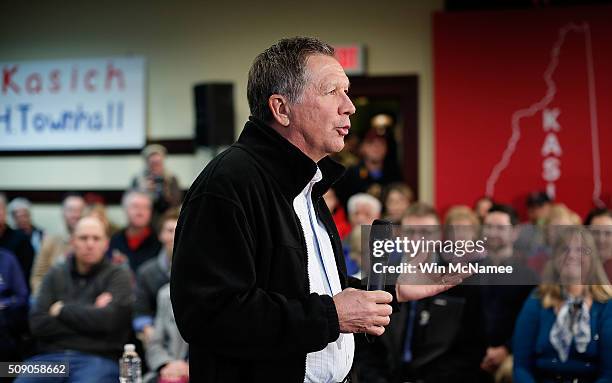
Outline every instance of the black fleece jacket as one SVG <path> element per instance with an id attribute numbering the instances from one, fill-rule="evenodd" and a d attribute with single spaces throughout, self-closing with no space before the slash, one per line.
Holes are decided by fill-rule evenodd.
<path id="1" fill-rule="evenodd" d="M 340 240 L 331 216 L 322 196 L 344 171 L 342 166 L 327 157 L 316 163 L 264 123 L 250 118 L 237 142 L 210 162 L 195 181 L 186 196 L 177 227 L 171 281 L 171 296 L 177 324 L 182 335 L 190 345 L 190 375 L 194 382 L 304 382 L 306 353 L 321 350 L 340 336 L 336 308 L 330 296 L 309 293 L 306 246 L 303 232 L 292 204 L 294 199 L 314 176 L 318 164 L 324 178 L 314 186 L 312 196 L 317 216 L 324 225 L 331 239 L 342 288 L 346 288 L 348 283 Z"/>

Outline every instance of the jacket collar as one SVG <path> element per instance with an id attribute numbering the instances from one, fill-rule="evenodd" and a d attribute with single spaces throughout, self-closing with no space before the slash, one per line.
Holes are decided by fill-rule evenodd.
<path id="1" fill-rule="evenodd" d="M 316 183 L 311 194 L 315 200 L 324 194 L 344 173 L 344 167 L 327 156 L 316 163 L 272 128 L 260 120 L 250 117 L 235 145 L 242 148 L 254 156 L 259 163 L 277 180 L 286 196 L 292 200 L 299 194 L 315 175 L 318 166 L 323 176 L 322 180 Z"/>

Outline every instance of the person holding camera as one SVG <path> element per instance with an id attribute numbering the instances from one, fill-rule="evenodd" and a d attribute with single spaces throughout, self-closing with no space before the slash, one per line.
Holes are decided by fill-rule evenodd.
<path id="1" fill-rule="evenodd" d="M 152 144 L 145 147 L 142 152 L 146 165 L 144 171 L 134 177 L 131 183 L 131 189 L 135 189 L 147 192 L 151 197 L 153 201 L 153 222 L 156 223 L 158 218 L 169 208 L 176 207 L 180 205 L 182 198 L 182 193 L 176 176 L 165 168 L 165 160 L 167 151 L 164 146 L 156 144 Z"/>

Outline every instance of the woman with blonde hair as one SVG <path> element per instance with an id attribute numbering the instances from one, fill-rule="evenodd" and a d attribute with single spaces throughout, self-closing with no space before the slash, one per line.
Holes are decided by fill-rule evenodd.
<path id="1" fill-rule="evenodd" d="M 443 231 L 445 240 L 462 241 L 476 241 L 480 235 L 480 220 L 474 211 L 468 205 L 455 205 L 448 210 L 444 218 L 444 222 Z M 484 255 L 473 251 L 467 255 L 467 258 L 463 258 L 464 261 L 475 261 L 480 259 Z M 444 257 L 447 261 L 455 256 L 452 254 L 443 254 Z"/>
<path id="2" fill-rule="evenodd" d="M 478 239 L 480 226 L 480 220 L 474 211 L 466 205 L 454 205 L 447 212 L 444 219 L 444 227 L 446 235 L 452 235 L 461 237 L 455 239 L 472 240 Z M 467 230 L 458 230 L 461 232 L 458 232 L 457 228 L 464 228 Z M 454 229 L 450 233 L 450 229 Z"/>
<path id="3" fill-rule="evenodd" d="M 544 269 L 543 282 L 526 302 L 517 321 L 513 340 L 514 366 L 513 376 L 515 383 L 538 382 L 550 383 L 555 382 L 601 383 L 612 381 L 612 304 L 609 303 L 612 296 L 612 289 L 602 267 L 592 235 L 583 227 L 570 226 L 561 232 L 553 248 L 552 257 Z"/>

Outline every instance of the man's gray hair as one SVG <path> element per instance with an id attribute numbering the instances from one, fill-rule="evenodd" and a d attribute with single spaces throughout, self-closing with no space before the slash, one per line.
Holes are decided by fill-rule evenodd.
<path id="1" fill-rule="evenodd" d="M 308 56 L 318 54 L 334 57 L 334 48 L 328 44 L 315 38 L 307 37 L 294 37 L 281 40 L 257 56 L 250 69 L 248 78 L 247 95 L 251 115 L 265 122 L 272 122 L 272 114 L 268 105 L 268 101 L 271 95 L 276 94 L 283 95 L 292 103 L 299 102 L 306 84 L 306 65 Z"/>
<path id="2" fill-rule="evenodd" d="M 17 210 L 25 209 L 29 212 L 31 209 L 31 202 L 27 199 L 22 197 L 18 197 L 14 199 L 8 204 L 8 212 L 12 215 Z"/>
<path id="3" fill-rule="evenodd" d="M 84 206 L 86 204 L 85 199 L 80 194 L 74 193 L 69 193 L 63 198 L 62 203 L 62 209 L 66 209 L 68 204 L 68 201 L 72 199 L 76 199 L 82 202 Z"/>
<path id="4" fill-rule="evenodd" d="M 149 200 L 152 208 L 153 204 L 153 200 L 150 194 L 145 191 L 138 189 L 130 189 L 124 193 L 121 204 L 124 209 L 126 209 L 133 198 L 133 197 L 138 196 L 142 196 Z"/>
<path id="5" fill-rule="evenodd" d="M 380 201 L 372 195 L 365 193 L 359 193 L 350 197 L 347 203 L 347 207 L 349 215 L 353 214 L 357 209 L 358 205 L 364 204 L 368 206 L 374 214 L 380 214 L 382 210 L 382 205 Z"/>

